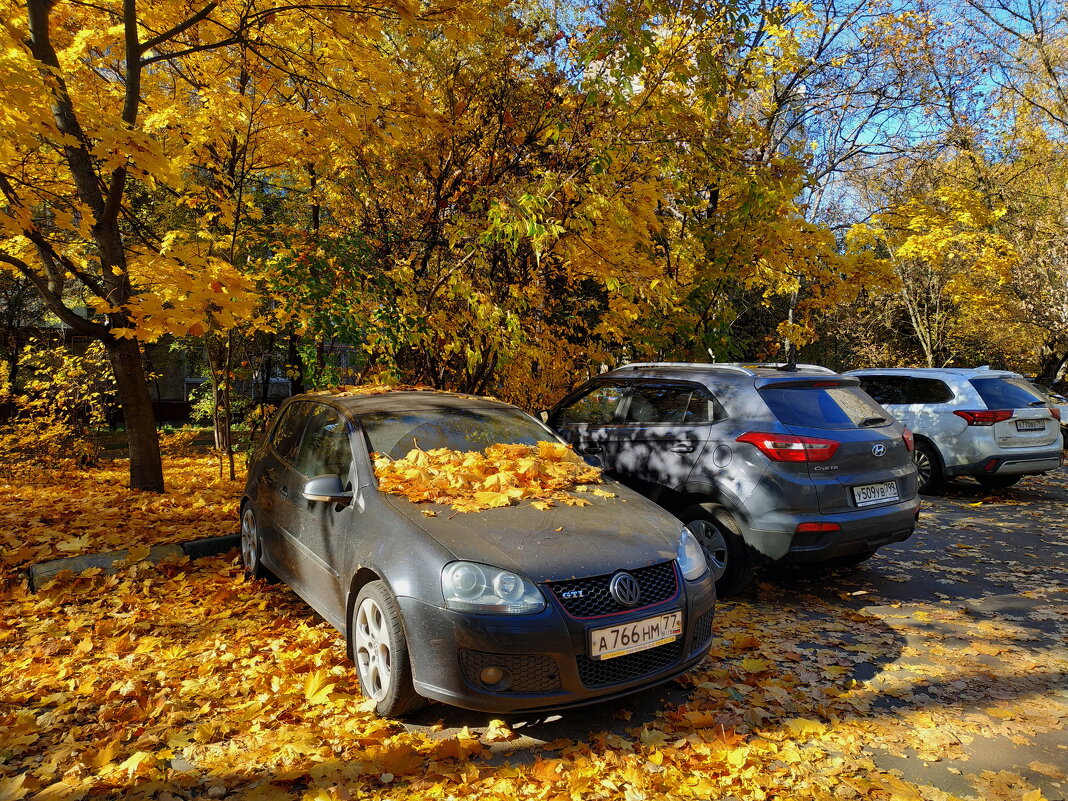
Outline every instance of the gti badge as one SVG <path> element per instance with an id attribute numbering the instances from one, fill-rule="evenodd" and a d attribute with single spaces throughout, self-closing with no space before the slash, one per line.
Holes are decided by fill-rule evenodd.
<path id="1" fill-rule="evenodd" d="M 580 589 L 576 589 L 563 592 L 561 594 L 562 599 L 568 600 L 569 599 L 579 599 L 584 597 L 584 590 Z"/>
<path id="2" fill-rule="evenodd" d="M 886 448 L 884 444 L 877 444 L 872 447 L 871 451 L 874 456 L 879 457 L 883 456 L 886 452 Z"/>

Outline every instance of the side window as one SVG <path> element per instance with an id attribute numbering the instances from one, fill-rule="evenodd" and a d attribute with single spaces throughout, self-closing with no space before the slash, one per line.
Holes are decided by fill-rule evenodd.
<path id="1" fill-rule="evenodd" d="M 352 463 L 352 454 L 349 439 L 350 430 L 346 421 L 332 408 L 316 404 L 308 417 L 308 422 L 294 466 L 297 471 L 308 478 L 329 474 L 338 475 L 344 484 L 348 479 Z"/>
<path id="2" fill-rule="evenodd" d="M 942 380 L 923 378 L 914 378 L 909 381 L 908 395 L 909 395 L 908 403 L 922 403 L 926 404 L 943 403 L 953 400 L 954 394 Z"/>
<path id="3" fill-rule="evenodd" d="M 913 402 L 909 398 L 908 386 L 910 379 L 896 376 L 860 376 L 861 386 L 878 404 L 903 404 Z"/>
<path id="4" fill-rule="evenodd" d="M 280 419 L 274 428 L 271 437 L 271 447 L 277 456 L 283 460 L 291 463 L 294 458 L 307 413 L 307 403 L 294 403 L 285 408 Z"/>
<path id="5" fill-rule="evenodd" d="M 693 387 L 681 385 L 669 385 L 639 384 L 633 389 L 627 411 L 626 422 L 639 423 L 664 423 L 693 424 L 708 423 L 720 419 L 723 415 L 717 415 L 717 406 L 713 398 L 706 393 Z"/>
<path id="6" fill-rule="evenodd" d="M 558 424 L 606 424 L 614 421 L 615 415 L 624 394 L 623 387 L 616 385 L 601 385 L 594 388 L 562 411 L 558 420 Z"/>

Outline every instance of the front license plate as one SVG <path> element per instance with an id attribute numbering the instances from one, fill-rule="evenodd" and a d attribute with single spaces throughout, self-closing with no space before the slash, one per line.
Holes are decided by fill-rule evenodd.
<path id="1" fill-rule="evenodd" d="M 604 660 L 656 647 L 673 641 L 679 638 L 682 632 L 682 614 L 679 610 L 623 624 L 590 630 L 590 658 Z"/>
<path id="2" fill-rule="evenodd" d="M 1046 426 L 1045 420 L 1035 419 L 1033 420 L 1020 420 L 1016 421 L 1016 427 L 1018 431 L 1029 431 L 1044 430 Z"/>
<path id="3" fill-rule="evenodd" d="M 896 481 L 888 481 L 874 484 L 853 487 L 854 496 L 857 506 L 864 506 L 898 499 L 899 495 Z"/>

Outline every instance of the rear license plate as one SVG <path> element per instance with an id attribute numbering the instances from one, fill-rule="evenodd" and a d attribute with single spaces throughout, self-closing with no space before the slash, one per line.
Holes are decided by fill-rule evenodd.
<path id="1" fill-rule="evenodd" d="M 857 506 L 864 506 L 899 499 L 898 487 L 895 480 L 878 483 L 853 487 L 853 492 Z"/>
<path id="2" fill-rule="evenodd" d="M 1018 431 L 1031 431 L 1044 430 L 1046 426 L 1045 421 L 1040 419 L 1032 419 L 1028 420 L 1020 420 L 1016 421 L 1016 427 Z"/>
<path id="3" fill-rule="evenodd" d="M 656 647 L 677 640 L 682 634 L 682 614 L 680 609 L 667 613 L 619 625 L 594 629 L 589 632 L 590 642 L 589 654 L 592 659 L 604 660 Z"/>

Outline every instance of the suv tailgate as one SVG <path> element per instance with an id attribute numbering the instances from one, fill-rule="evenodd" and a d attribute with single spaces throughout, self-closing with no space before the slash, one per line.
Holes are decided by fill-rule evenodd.
<path id="1" fill-rule="evenodd" d="M 794 435 L 832 441 L 838 444 L 827 460 L 807 462 L 809 475 L 816 487 L 819 509 L 824 515 L 889 504 L 911 499 L 916 493 L 916 475 L 911 455 L 903 437 L 903 427 L 851 380 L 824 380 L 806 382 L 796 381 L 776 383 L 762 387 L 760 394 L 782 424 Z"/>

